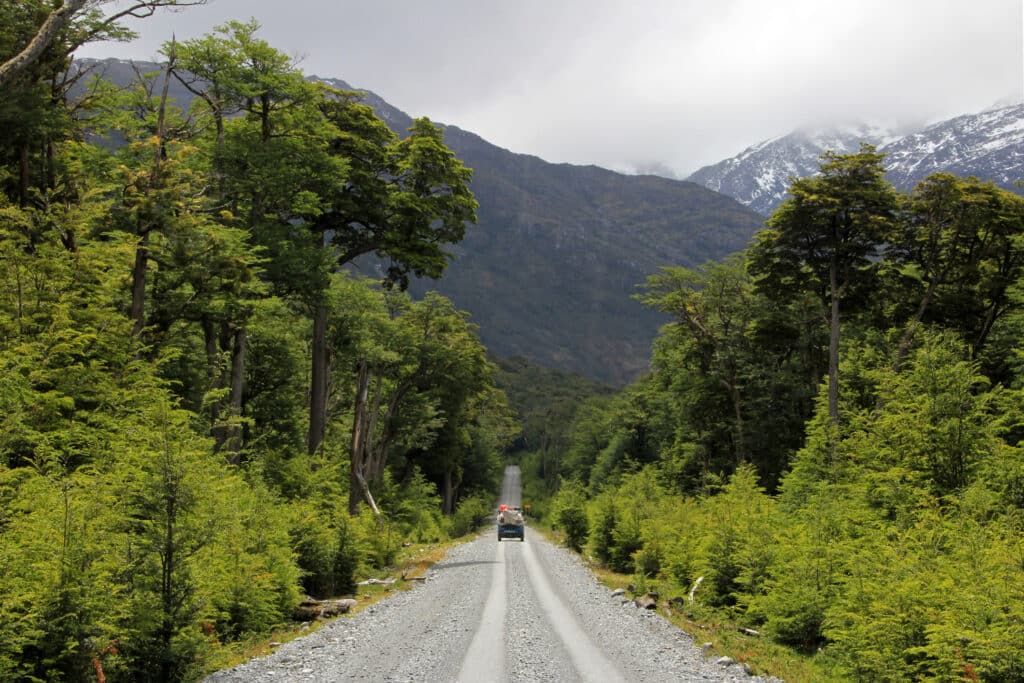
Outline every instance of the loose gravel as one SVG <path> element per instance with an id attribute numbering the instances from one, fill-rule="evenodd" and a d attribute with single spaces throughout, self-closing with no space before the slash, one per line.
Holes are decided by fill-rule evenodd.
<path id="1" fill-rule="evenodd" d="M 559 599 L 591 640 L 620 671 L 613 677 L 633 681 L 775 681 L 749 675 L 736 664 L 722 666 L 705 657 L 689 636 L 655 612 L 637 608 L 597 582 L 578 557 L 528 532 L 526 543 L 503 540 L 500 554 L 492 529 L 471 542 L 458 546 L 428 572 L 426 582 L 409 591 L 400 592 L 351 617 L 341 617 L 314 634 L 286 643 L 273 654 L 207 677 L 209 683 L 283 681 L 319 682 L 350 681 L 456 681 L 478 624 L 491 586 L 494 563 L 502 556 L 505 562 L 505 653 L 495 652 L 494 657 L 504 656 L 504 678 L 509 681 L 584 681 L 572 665 L 566 646 L 544 612 L 560 607 L 542 604 L 531 582 L 524 554 L 527 543 Z"/>

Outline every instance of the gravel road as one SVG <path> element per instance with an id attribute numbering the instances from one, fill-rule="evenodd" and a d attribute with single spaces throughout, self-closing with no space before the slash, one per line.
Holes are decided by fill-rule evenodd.
<path id="1" fill-rule="evenodd" d="M 207 677 L 207 682 L 244 681 L 560 681 L 763 681 L 735 665 L 723 666 L 705 658 L 689 636 L 652 611 L 637 608 L 597 582 L 578 557 L 528 532 L 526 541 L 496 541 L 493 527 L 472 541 L 456 547 L 429 571 L 425 582 L 410 591 L 401 592 L 352 617 L 342 617 L 309 636 L 284 644 L 274 654 Z"/>

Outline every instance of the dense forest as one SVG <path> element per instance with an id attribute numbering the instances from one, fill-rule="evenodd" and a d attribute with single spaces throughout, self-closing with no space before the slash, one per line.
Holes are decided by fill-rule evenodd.
<path id="1" fill-rule="evenodd" d="M 355 95 L 308 82 L 292 60 L 258 37 L 256 24 L 232 22 L 199 39 L 164 46 L 165 67 L 121 89 L 74 67 L 70 55 L 81 42 L 129 35 L 99 4 L 49 13 L 38 3 L 3 3 L 0 18 L 0 579 L 0 680 L 180 680 L 201 674 L 209 648 L 287 621 L 302 596 L 351 595 L 356 577 L 390 564 L 403 543 L 437 541 L 466 533 L 487 518 L 515 424 L 474 325 L 446 299 L 433 293 L 414 301 L 403 292 L 410 276 L 440 277 L 449 259 L 444 246 L 459 241 L 476 217 L 468 170 L 443 143 L 440 129 L 424 118 L 397 136 Z M 373 281 L 347 273 L 345 265 L 364 254 L 381 264 Z M 189 111 L 178 110 L 166 94 L 175 81 L 197 96 Z"/>
<path id="2" fill-rule="evenodd" d="M 745 253 L 696 269 L 666 267 L 649 278 L 639 300 L 674 316 L 654 344 L 652 373 L 613 397 L 599 396 L 582 405 L 562 438 L 569 443 L 556 466 L 529 455 L 523 478 L 537 481 L 554 468 L 561 488 L 546 510 L 571 545 L 618 572 L 634 575 L 636 587 L 656 581 L 739 624 L 812 656 L 820 676 L 844 680 L 1024 680 L 1024 351 L 1024 198 L 986 182 L 939 173 L 924 180 L 908 195 L 897 194 L 883 178 L 882 156 L 866 145 L 857 154 L 825 154 L 817 177 L 793 180 L 789 194 Z"/>
<path id="3" fill-rule="evenodd" d="M 490 359 L 467 315 L 436 293 L 414 300 L 403 292 L 410 277 L 438 277 L 477 214 L 470 174 L 426 118 L 397 136 L 354 94 L 307 81 L 293 60 L 260 39 L 255 23 L 231 22 L 202 38 L 164 45 L 162 68 L 121 89 L 74 67 L 71 56 L 84 42 L 130 37 L 109 3 L 67 0 L 58 12 L 37 3 L 0 3 L 0 680 L 182 680 L 202 674 L 210 649 L 287 621 L 301 597 L 351 594 L 357 575 L 392 564 L 402 543 L 455 538 L 488 518 L 504 458 L 521 461 L 529 503 L 597 564 L 693 596 L 692 610 L 711 609 L 817 660 L 821 670 L 841 680 L 1024 680 L 1024 198 L 977 179 L 936 173 L 905 195 L 886 184 L 876 150 L 823 157 L 819 176 L 798 180 L 746 252 L 696 269 L 667 265 L 649 277 L 636 299 L 673 319 L 655 340 L 650 373 L 621 391 L 515 360 Z M 377 278 L 360 278 L 345 267 L 360 256 L 376 258 Z M 171 82 L 191 91 L 195 102 L 182 112 L 167 95 Z M 159 0 L 134 5 L 136 15 L 187 2 Z"/>

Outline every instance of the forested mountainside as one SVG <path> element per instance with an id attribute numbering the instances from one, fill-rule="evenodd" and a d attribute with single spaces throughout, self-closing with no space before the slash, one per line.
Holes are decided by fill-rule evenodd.
<path id="1" fill-rule="evenodd" d="M 764 215 L 770 214 L 783 200 L 791 178 L 804 177 L 816 171 L 820 155 L 827 151 L 847 153 L 856 151 L 862 142 L 870 143 L 887 155 L 885 162 L 887 177 L 900 190 L 909 191 L 920 181 L 935 172 L 946 171 L 962 176 L 972 176 L 991 181 L 1004 188 L 1020 192 L 1016 184 L 1024 175 L 1024 104 L 1004 105 L 977 113 L 960 116 L 910 132 L 865 125 L 802 130 L 756 144 L 732 158 L 701 168 L 688 179 L 728 195 Z"/>
<path id="2" fill-rule="evenodd" d="M 668 264 L 698 265 L 744 248 L 760 224 L 759 217 L 724 195 L 712 193 L 697 185 L 653 176 L 626 176 L 599 168 L 550 164 L 531 156 L 511 154 L 467 132 L 448 128 L 446 138 L 463 161 L 474 169 L 473 190 L 480 204 L 478 225 L 468 232 L 443 280 L 425 285 L 434 286 L 473 313 L 486 346 L 502 356 L 524 356 L 555 368 L 572 370 L 606 382 L 621 383 L 634 379 L 648 367 L 651 343 L 659 326 L 668 321 L 660 313 L 642 308 L 633 298 L 648 275 Z"/>
<path id="3" fill-rule="evenodd" d="M 648 367 L 650 345 L 665 317 L 638 304 L 633 298 L 644 279 L 665 264 L 697 265 L 745 248 L 763 218 L 729 198 L 693 183 L 652 176 L 628 176 L 596 167 L 548 163 L 536 157 L 509 152 L 454 126 L 447 126 L 443 140 L 474 173 L 470 186 L 480 205 L 477 223 L 451 252 L 455 257 L 441 280 L 413 279 L 411 289 L 418 297 L 435 288 L 473 316 L 485 345 L 500 356 L 522 356 L 552 367 L 578 372 L 600 380 L 620 384 L 636 379 Z M 405 135 L 413 119 L 369 91 L 364 99 L 396 133 Z M 128 82 L 135 70 L 127 63 L 111 60 L 87 63 L 115 83 Z M 343 89 L 351 89 L 343 80 L 312 77 L 316 81 Z M 179 86 L 173 92 L 185 106 L 193 97 Z M 377 262 L 363 258 L 364 272 L 373 273 Z M 136 64 L 135 69 L 153 72 L 158 64 Z"/>

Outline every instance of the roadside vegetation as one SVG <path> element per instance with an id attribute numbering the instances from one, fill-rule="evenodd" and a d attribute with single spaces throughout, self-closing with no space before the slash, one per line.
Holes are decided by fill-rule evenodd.
<path id="1" fill-rule="evenodd" d="M 198 39 L 165 45 L 163 70 L 120 89 L 73 68 L 69 57 L 83 41 L 130 35 L 99 12 L 109 2 L 69 2 L 61 23 L 44 22 L 34 3 L 5 3 L 0 22 L 0 680 L 190 680 L 288 626 L 302 598 L 384 593 L 357 581 L 416 569 L 418 548 L 438 547 L 490 521 L 504 461 L 522 464 L 525 504 L 612 579 L 685 602 L 673 617 L 759 670 L 799 680 L 1024 680 L 1024 285 L 1024 198 L 975 179 L 936 173 L 906 196 L 891 189 L 875 150 L 823 157 L 820 176 L 799 180 L 746 252 L 693 270 L 667 264 L 640 290 L 639 302 L 673 317 L 653 346 L 650 374 L 618 390 L 515 360 L 490 360 L 466 314 L 436 293 L 414 301 L 403 292 L 411 276 L 439 277 L 477 210 L 466 169 L 426 118 L 398 136 L 353 94 L 308 82 L 291 59 L 263 41 L 255 24 L 231 22 Z M 190 111 L 179 111 L 166 95 L 172 79 L 196 95 Z M 353 275 L 356 261 L 375 277 Z"/>
<path id="2" fill-rule="evenodd" d="M 1024 587 L 1024 450 L 1024 394 L 1022 390 L 1024 199 L 987 183 L 937 173 L 904 197 L 884 182 L 880 156 L 867 146 L 857 154 L 824 156 L 821 176 L 795 181 L 790 195 L 745 253 L 695 270 L 668 267 L 650 278 L 640 300 L 674 316 L 654 345 L 651 374 L 612 397 L 600 396 L 579 407 L 564 437 L 570 446 L 557 452 L 523 454 L 524 480 L 531 491 L 559 490 L 535 506 L 572 547 L 637 589 L 685 599 L 681 620 L 759 670 L 795 680 L 1024 680 L 1021 664 Z M 740 628 L 758 631 L 760 638 L 738 634 Z"/>
<path id="3" fill-rule="evenodd" d="M 357 582 L 415 568 L 408 551 L 441 545 L 491 520 L 492 501 L 515 424 L 469 317 L 436 293 L 415 302 L 403 292 L 409 276 L 441 276 L 449 259 L 444 247 L 458 242 L 475 218 L 470 173 L 443 143 L 440 129 L 424 118 L 399 137 L 353 94 L 309 83 L 292 60 L 260 39 L 255 23 L 230 22 L 202 38 L 164 46 L 164 69 L 119 88 L 72 65 L 70 55 L 83 40 L 129 35 L 117 22 L 103 22 L 104 3 L 68 3 L 61 22 L 43 24 L 32 3 L 5 3 L 0 27 L 0 296 L 0 680 L 191 680 L 275 633 L 283 637 L 305 597 L 367 596 L 384 590 Z M 172 80 L 197 95 L 190 111 L 179 111 L 167 95 Z M 358 256 L 380 266 L 372 281 L 344 270 Z"/>

